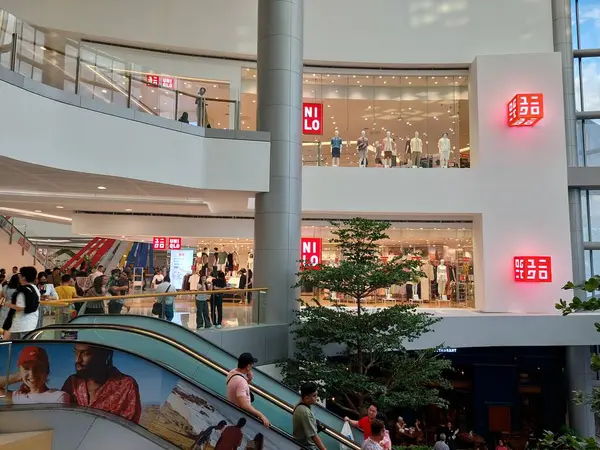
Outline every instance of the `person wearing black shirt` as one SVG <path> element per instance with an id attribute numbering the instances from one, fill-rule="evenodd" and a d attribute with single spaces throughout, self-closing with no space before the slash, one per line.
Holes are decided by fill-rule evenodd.
<path id="1" fill-rule="evenodd" d="M 211 295 L 211 313 L 212 323 L 218 328 L 222 328 L 223 302 L 223 293 L 216 293 Z M 214 279 L 212 284 L 213 290 L 221 290 L 226 289 L 227 285 L 225 277 L 225 273 L 222 271 L 218 271 L 216 279 Z"/>

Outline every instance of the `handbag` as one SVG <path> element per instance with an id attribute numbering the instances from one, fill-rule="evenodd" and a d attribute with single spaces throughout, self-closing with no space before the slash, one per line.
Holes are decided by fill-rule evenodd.
<path id="1" fill-rule="evenodd" d="M 160 316 L 162 313 L 162 308 L 163 310 L 162 303 L 160 302 L 155 302 L 152 307 L 152 315 Z"/>

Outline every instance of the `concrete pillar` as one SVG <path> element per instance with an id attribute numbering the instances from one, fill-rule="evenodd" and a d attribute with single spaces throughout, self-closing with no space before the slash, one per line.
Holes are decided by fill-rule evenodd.
<path id="1" fill-rule="evenodd" d="M 562 54 L 563 85 L 566 127 L 566 140 L 567 162 L 569 167 L 578 167 L 578 158 L 576 132 L 576 115 L 574 90 L 573 51 L 573 43 L 571 15 L 572 15 L 570 0 L 552 0 L 554 50 Z M 571 229 L 572 263 L 574 279 L 579 282 L 585 280 L 585 270 L 581 210 L 581 194 L 580 189 L 569 189 L 569 205 Z M 577 294 L 581 296 L 582 292 Z"/>
<path id="2" fill-rule="evenodd" d="M 569 426 L 583 436 L 590 437 L 595 435 L 595 425 L 594 416 L 589 406 L 585 405 L 579 406 L 575 405 L 573 401 L 573 391 L 581 391 L 587 393 L 591 393 L 594 383 L 595 373 L 591 371 L 590 363 L 591 361 L 590 348 L 587 346 L 572 346 L 566 348 L 566 369 L 568 380 L 569 402 L 568 406 L 569 416 Z"/>
<path id="3" fill-rule="evenodd" d="M 255 258 L 254 287 L 269 287 L 266 308 L 260 319 L 268 323 L 288 323 L 293 319 L 293 312 L 297 307 L 298 290 L 290 288 L 295 284 L 300 255 L 302 150 L 301 117 L 303 58 L 303 22 L 304 0 L 258 0 L 258 22 L 257 77 L 258 119 L 257 130 L 271 132 L 270 192 L 256 195 L 255 210 Z"/>

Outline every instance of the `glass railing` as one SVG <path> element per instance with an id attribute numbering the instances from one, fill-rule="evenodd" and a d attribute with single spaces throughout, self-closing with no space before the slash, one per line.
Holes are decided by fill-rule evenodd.
<path id="1" fill-rule="evenodd" d="M 42 325 L 61 324 L 78 315 L 91 314 L 128 314 L 161 317 L 189 329 L 201 331 L 223 327 L 227 328 L 256 325 L 264 322 L 264 318 L 267 299 L 267 288 L 255 288 L 253 289 L 232 289 L 208 291 L 189 291 L 171 292 L 167 294 L 150 293 L 115 297 L 111 296 L 99 297 L 88 297 L 64 300 L 42 302 L 43 306 L 48 307 Z M 201 293 L 214 295 L 204 304 L 196 301 L 196 295 Z M 205 323 L 203 311 L 207 311 L 209 323 Z M 170 298 L 174 299 L 172 308 L 168 305 Z M 222 303 L 222 314 L 219 316 L 219 308 Z M 221 295 L 222 301 L 215 297 Z"/>
<path id="2" fill-rule="evenodd" d="M 35 404 L 52 404 L 57 408 L 86 408 L 102 411 L 115 420 L 141 427 L 179 448 L 214 448 L 220 437 L 233 436 L 237 448 L 262 448 L 266 450 L 295 449 L 303 447 L 275 425 L 267 429 L 255 418 L 228 402 L 224 397 L 155 358 L 126 349 L 119 345 L 109 345 L 74 337 L 71 330 L 64 330 L 56 340 L 41 333 L 36 341 L 27 340 L 0 343 L 0 387 L 2 391 L 0 410 L 13 404 L 35 408 Z M 47 372 L 22 380 L 20 367 L 24 360 L 41 363 L 47 366 Z M 93 399 L 87 394 L 86 385 L 88 381 L 95 383 L 96 387 Z M 26 393 L 32 386 L 43 390 L 41 394 L 29 397 Z"/>
<path id="3" fill-rule="evenodd" d="M 226 396 L 226 387 L 225 378 L 230 369 L 197 352 L 188 346 L 171 338 L 146 329 L 123 325 L 71 324 L 69 325 L 59 325 L 34 331 L 28 335 L 26 339 L 39 340 L 54 340 L 66 337 L 73 340 L 88 342 L 124 350 L 152 360 L 167 367 L 170 367 L 203 388 L 222 396 Z M 295 405 L 287 402 L 253 381 L 251 388 L 255 398 L 253 406 L 267 417 L 273 426 L 286 433 L 292 434 L 292 416 Z M 327 449 L 337 447 L 341 444 L 353 450 L 361 447 L 346 438 L 337 430 L 329 427 L 324 423 L 326 429 L 321 436 Z"/>
<path id="4" fill-rule="evenodd" d="M 46 31 L 27 24 L 6 11 L 0 10 L 0 65 L 33 80 L 66 92 L 97 100 L 117 106 L 172 120 L 178 120 L 207 128 L 240 130 L 240 119 L 239 101 L 230 98 L 231 90 L 228 83 L 207 80 L 178 78 L 171 75 L 159 74 L 149 68 L 125 61 L 53 31 Z M 200 88 L 206 91 L 200 96 Z"/>

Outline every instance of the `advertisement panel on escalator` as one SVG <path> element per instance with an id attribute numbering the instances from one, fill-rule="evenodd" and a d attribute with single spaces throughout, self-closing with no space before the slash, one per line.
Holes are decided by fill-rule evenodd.
<path id="1" fill-rule="evenodd" d="M 126 419 L 145 428 L 154 434 L 184 449 L 203 450 L 224 450 L 254 448 L 271 449 L 298 448 L 281 435 L 265 428 L 257 421 L 250 419 L 240 411 L 151 362 L 128 353 L 79 342 L 32 342 L 30 343 L 14 343 L 9 354 L 9 345 L 0 346 L 0 388 L 4 397 L 0 399 L 0 407 L 10 404 L 67 404 L 98 409 Z"/>

